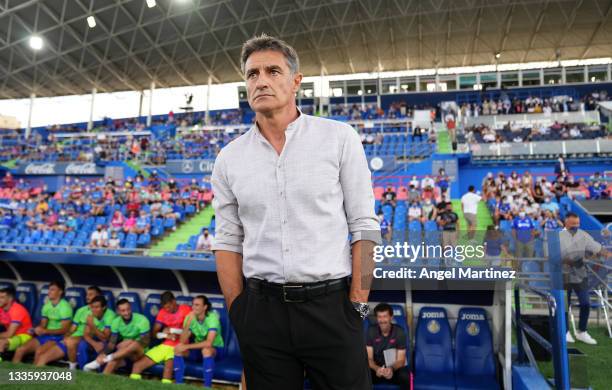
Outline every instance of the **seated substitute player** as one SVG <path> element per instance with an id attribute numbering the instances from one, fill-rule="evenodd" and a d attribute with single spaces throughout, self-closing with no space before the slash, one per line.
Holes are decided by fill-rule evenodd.
<path id="1" fill-rule="evenodd" d="M 34 337 L 23 345 L 16 349 L 12 362 L 15 363 L 20 363 L 25 355 L 35 353 L 35 361 L 42 354 L 54 346 L 57 342 L 61 341 L 70 328 L 72 318 L 73 310 L 71 306 L 63 297 L 65 287 L 63 282 L 59 281 L 53 281 L 49 283 L 48 292 L 48 298 L 41 311 L 42 318 L 38 326 L 33 329 Z"/>
<path id="2" fill-rule="evenodd" d="M 372 379 L 373 383 L 387 383 L 398 384 L 402 388 L 409 388 L 410 384 L 410 376 L 408 367 L 406 365 L 406 357 L 407 343 L 405 334 L 403 328 L 392 323 L 393 311 L 390 305 L 384 303 L 380 303 L 375 307 L 374 312 L 376 316 L 377 325 L 370 326 L 367 333 L 366 346 L 369 366 L 372 371 Z M 387 367 L 385 364 L 384 351 L 389 349 L 396 349 L 395 362 Z"/>
<path id="3" fill-rule="evenodd" d="M 106 342 L 109 338 L 111 332 L 110 327 L 115 317 L 115 313 L 107 307 L 107 303 L 106 298 L 102 295 L 95 295 L 88 306 L 89 310 L 82 310 L 78 320 L 73 323 L 70 334 L 61 341 L 56 343 L 55 346 L 40 355 L 35 363 L 36 365 L 41 366 L 68 356 L 70 369 L 75 369 L 78 364 L 71 359 L 78 359 L 80 368 L 85 365 L 87 358 L 87 352 L 90 345 L 98 353 L 103 351 Z"/>
<path id="4" fill-rule="evenodd" d="M 184 362 L 184 358 L 189 352 L 189 350 L 201 350 L 203 358 L 203 385 L 211 388 L 213 376 L 215 357 L 222 350 L 224 343 L 221 335 L 222 331 L 218 314 L 214 311 L 212 311 L 210 301 L 204 295 L 200 295 L 193 298 L 192 307 L 192 312 L 185 319 L 183 326 L 183 332 L 180 337 L 180 342 L 174 349 L 175 356 L 174 361 L 174 370 L 176 383 L 183 383 L 184 372 L 185 368 Z"/>
<path id="5" fill-rule="evenodd" d="M 49 355 L 45 352 L 46 357 L 44 361 L 49 362 L 59 359 L 64 356 L 63 354 L 55 359 L 49 359 L 53 356 L 58 355 L 62 350 L 67 357 L 69 362 L 69 368 L 74 369 L 77 365 L 77 349 L 82 337 L 87 318 L 91 313 L 90 304 L 95 297 L 102 294 L 101 290 L 96 286 L 91 286 L 87 288 L 86 295 L 86 300 L 87 304 L 77 310 L 74 315 L 71 328 L 68 335 L 60 342 L 56 344 L 56 348 L 50 348 L 47 352 L 53 351 Z M 35 361 L 35 364 L 40 363 Z"/>
<path id="6" fill-rule="evenodd" d="M 0 325 L 4 326 L 4 331 L 0 332 L 0 355 L 6 351 L 14 351 L 19 347 L 23 345 L 33 337 L 28 333 L 32 327 L 32 323 L 30 315 L 25 307 L 20 304 L 15 298 L 15 290 L 13 286 L 0 289 Z M 3 360 L 0 356 L 0 362 Z"/>
<path id="7" fill-rule="evenodd" d="M 141 373 L 148 368 L 163 361 L 164 367 L 162 383 L 171 383 L 173 370 L 174 348 L 179 342 L 179 337 L 182 332 L 185 318 L 191 311 L 190 307 L 186 305 L 178 305 L 174 296 L 171 291 L 166 291 L 161 296 L 160 302 L 161 308 L 155 320 L 152 335 L 165 339 L 161 344 L 154 347 L 147 351 L 144 356 L 134 363 L 130 377 L 132 379 L 141 379 Z"/>
<path id="8" fill-rule="evenodd" d="M 85 371 L 94 371 L 105 365 L 104 374 L 112 374 L 116 368 L 124 364 L 124 359 L 128 358 L 133 361 L 139 360 L 143 355 L 150 341 L 150 322 L 144 315 L 132 312 L 131 303 L 126 299 L 121 299 L 116 303 L 117 315 L 112 322 L 111 327 L 111 336 L 102 353 L 99 354 L 95 360 L 83 366 Z"/>

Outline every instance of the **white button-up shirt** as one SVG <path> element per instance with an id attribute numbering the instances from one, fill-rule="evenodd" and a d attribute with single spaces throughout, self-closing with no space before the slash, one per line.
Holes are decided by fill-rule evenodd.
<path id="1" fill-rule="evenodd" d="M 243 254 L 243 272 L 246 278 L 257 278 L 277 283 L 298 282 L 306 283 L 344 277 L 351 274 L 351 259 L 350 244 L 363 239 L 381 243 L 379 222 L 374 210 L 374 198 L 369 168 L 359 136 L 351 126 L 340 122 L 301 114 L 298 118 L 287 127 L 285 144 L 280 156 L 255 126 L 222 149 L 216 160 L 212 174 L 213 204 L 216 215 L 216 233 L 213 249 L 237 252 Z"/>

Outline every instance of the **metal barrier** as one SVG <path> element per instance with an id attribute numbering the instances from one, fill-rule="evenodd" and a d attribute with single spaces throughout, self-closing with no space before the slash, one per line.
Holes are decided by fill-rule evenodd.
<path id="1" fill-rule="evenodd" d="M 595 154 L 612 153 L 612 140 L 600 138 L 601 139 L 587 140 L 549 141 L 540 141 L 524 143 L 509 143 L 505 142 L 501 143 L 483 144 L 470 144 L 469 147 L 474 157 L 494 157 L 517 156 L 534 156 L 553 155 L 556 157 L 561 154 L 563 155 L 584 154 Z"/>
<path id="2" fill-rule="evenodd" d="M 113 256 L 152 256 L 157 253 L 170 254 L 169 256 L 161 256 L 164 257 L 175 257 L 199 259 L 213 258 L 213 251 L 200 251 L 184 250 L 180 251 L 172 250 L 157 250 L 150 248 L 99 248 L 88 246 L 84 246 L 40 244 L 4 243 L 0 243 L 0 250 L 9 251 L 23 251 L 41 253 L 82 253 L 85 251 L 91 251 L 94 255 L 98 251 L 103 251 L 103 254 Z"/>
<path id="3" fill-rule="evenodd" d="M 483 124 L 491 128 L 501 128 L 509 122 L 514 122 L 518 124 L 524 124 L 528 127 L 541 124 L 550 125 L 556 121 L 560 122 L 577 123 L 601 123 L 599 111 L 595 110 L 593 111 L 583 111 L 567 112 L 544 114 L 529 113 L 523 114 L 497 115 L 490 115 L 467 118 L 467 126 L 475 126 Z"/>
<path id="4" fill-rule="evenodd" d="M 537 289 L 527 285 L 518 283 L 515 287 L 515 316 L 514 321 L 516 329 L 516 334 L 518 353 L 518 363 L 529 363 L 537 369 L 537 364 L 528 344 L 524 337 L 526 332 L 553 357 L 554 375 L 554 381 L 553 386 L 558 389 L 569 389 L 569 379 L 567 353 L 564 342 L 560 346 L 559 343 L 549 342 L 530 326 L 521 319 L 520 288 L 527 290 L 540 296 L 547 302 L 549 318 L 552 320 L 549 323 L 550 334 L 553 341 L 561 336 L 565 338 L 565 334 L 559 335 L 559 331 L 564 331 L 565 326 L 561 329 L 554 325 L 553 319 L 562 317 L 563 307 L 559 307 L 557 300 L 551 293 Z"/>

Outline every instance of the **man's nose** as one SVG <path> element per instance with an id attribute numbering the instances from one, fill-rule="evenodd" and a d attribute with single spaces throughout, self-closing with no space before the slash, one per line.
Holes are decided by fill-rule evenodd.
<path id="1" fill-rule="evenodd" d="M 263 89 L 268 87 L 268 81 L 267 77 L 263 74 L 262 74 L 257 78 L 255 86 L 257 90 L 258 89 Z"/>

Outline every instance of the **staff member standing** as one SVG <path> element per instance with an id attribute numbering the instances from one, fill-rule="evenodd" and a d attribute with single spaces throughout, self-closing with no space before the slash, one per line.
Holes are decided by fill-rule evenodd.
<path id="1" fill-rule="evenodd" d="M 579 322 L 578 331 L 575 335 L 577 340 L 593 345 L 598 343 L 587 333 L 587 328 L 590 310 L 590 306 L 588 280 L 587 269 L 584 262 L 584 258 L 589 254 L 607 256 L 606 250 L 586 232 L 580 229 L 580 219 L 576 214 L 571 212 L 566 214 L 565 225 L 565 229 L 559 233 L 560 248 L 562 261 L 568 267 L 567 290 L 567 299 L 569 304 L 571 297 L 572 291 L 576 293 L 579 303 Z M 572 343 L 575 341 L 568 328 L 566 336 L 567 342 Z"/>
<path id="2" fill-rule="evenodd" d="M 315 389 L 371 389 L 371 383 L 361 322 L 368 310 L 367 302 L 371 277 L 373 243 L 381 243 L 379 222 L 375 214 L 371 175 L 358 134 L 347 124 L 301 114 L 294 101 L 302 80 L 297 53 L 283 41 L 263 35 L 249 40 L 242 46 L 241 65 L 245 76 L 249 103 L 256 115 L 256 122 L 249 131 L 222 149 L 215 163 L 212 179 L 216 217 L 216 237 L 213 247 L 216 257 L 218 278 L 229 309 L 229 317 L 239 340 L 248 390 L 302 389 L 305 372 Z M 248 280 L 243 290 L 243 277 Z"/>

